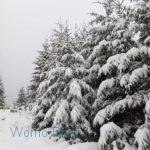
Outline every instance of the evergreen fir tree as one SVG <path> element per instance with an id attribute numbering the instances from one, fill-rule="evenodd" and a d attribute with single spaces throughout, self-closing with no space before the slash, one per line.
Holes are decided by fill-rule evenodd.
<path id="1" fill-rule="evenodd" d="M 129 146 L 126 142 L 136 149 L 141 150 L 148 150 L 150 146 L 149 139 L 150 136 L 149 131 L 150 131 L 148 117 L 149 119 L 149 114 L 147 113 L 149 109 L 148 105 L 150 97 L 150 77 L 149 79 L 150 73 L 150 50 L 147 43 L 143 42 L 143 36 L 145 28 L 139 28 L 140 36 L 139 41 L 141 44 L 138 48 L 132 47 L 127 52 L 123 53 L 119 53 L 115 55 L 108 58 L 106 63 L 99 69 L 98 74 L 98 78 L 102 79 L 97 90 L 97 98 L 94 104 L 94 108 L 100 109 L 96 116 L 94 120 L 94 124 L 102 126 L 101 129 L 102 130 L 108 122 L 112 122 L 112 121 L 120 127 L 122 131 L 125 131 L 126 135 L 125 139 L 120 138 L 120 135 L 117 135 L 110 140 L 106 136 L 105 143 L 104 143 L 99 140 L 99 146 L 103 149 L 108 149 L 113 146 L 114 141 L 116 144 L 118 140 L 122 143 L 124 147 Z M 109 131 L 111 127 L 114 133 L 114 125 L 104 129 Z M 104 138 L 103 137 L 100 131 L 100 139 Z M 146 23 L 142 26 L 147 26 Z M 148 110 L 145 113 L 144 109 Z M 148 109 L 144 106 L 147 105 Z M 142 2 L 142 6 L 144 6 L 145 6 Z M 147 17 L 147 11 L 145 15 Z M 146 121 L 145 118 L 145 114 L 146 116 Z M 138 18 L 134 18 L 135 20 Z M 139 27 L 141 26 L 139 23 Z"/>
<path id="2" fill-rule="evenodd" d="M 95 93 L 93 89 L 89 85 L 85 83 L 82 79 L 87 73 L 87 72 L 84 66 L 85 62 L 84 58 L 80 53 L 82 47 L 81 47 L 83 40 L 83 36 L 82 38 L 77 35 L 77 31 L 73 38 L 67 25 L 63 26 L 62 24 L 58 24 L 58 28 L 54 30 L 53 37 L 51 41 L 51 49 L 54 51 L 50 54 L 56 57 L 53 60 L 55 65 L 50 67 L 47 75 L 47 79 L 46 79 L 39 85 L 38 89 L 38 93 L 39 97 L 37 100 L 37 104 L 34 109 L 35 115 L 34 124 L 33 122 L 33 127 L 40 129 L 53 126 L 58 124 L 67 130 L 66 131 L 63 136 L 65 139 L 68 130 L 78 130 L 81 138 L 85 137 L 85 134 L 89 134 L 92 133 L 90 123 L 88 119 L 89 111 L 91 106 L 89 103 L 91 98 Z"/>
<path id="3" fill-rule="evenodd" d="M 135 47 L 137 46 L 136 42 L 133 38 L 133 37 L 135 33 L 135 29 L 137 25 L 134 20 L 131 14 L 131 8 L 126 6 L 123 2 L 113 0 L 109 0 L 105 1 L 102 1 L 102 3 L 99 2 L 102 8 L 103 7 L 105 11 L 105 13 L 103 14 L 99 14 L 95 12 L 94 12 L 90 14 L 95 18 L 91 21 L 92 25 L 89 36 L 85 42 L 84 49 L 86 54 L 88 54 L 87 61 L 87 68 L 89 68 L 90 72 L 90 73 L 85 80 L 88 83 L 94 88 L 97 88 L 99 80 L 101 79 L 97 78 L 98 71 L 101 66 L 106 63 L 106 62 L 109 57 L 119 53 L 127 52 L 131 47 Z"/>
<path id="4" fill-rule="evenodd" d="M 24 89 L 25 88 L 20 88 L 17 99 L 15 103 L 16 107 L 19 109 L 26 108 L 26 93 Z"/>
<path id="5" fill-rule="evenodd" d="M 4 93 L 4 88 L 2 80 L 0 78 L 0 109 L 4 109 L 5 105 L 5 100 L 4 102 L 5 98 Z"/>

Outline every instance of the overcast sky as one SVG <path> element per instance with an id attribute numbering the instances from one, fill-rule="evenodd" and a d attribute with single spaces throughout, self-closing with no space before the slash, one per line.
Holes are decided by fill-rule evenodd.
<path id="1" fill-rule="evenodd" d="M 20 87 L 26 87 L 30 82 L 31 78 L 31 74 L 33 71 L 33 62 L 37 55 L 37 51 L 42 48 L 42 43 L 44 39 L 51 31 L 51 29 L 55 27 L 55 24 L 61 17 L 63 21 L 67 19 L 72 26 L 76 23 L 80 24 L 85 20 L 89 20 L 89 16 L 88 13 L 92 11 L 95 6 L 92 4 L 93 0 L 0 0 L 0 74 L 4 82 L 6 93 L 6 99 L 8 103 L 12 103 Z"/>

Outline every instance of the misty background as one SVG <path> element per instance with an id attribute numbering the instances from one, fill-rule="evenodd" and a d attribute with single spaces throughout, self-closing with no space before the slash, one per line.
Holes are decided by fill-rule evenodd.
<path id="1" fill-rule="evenodd" d="M 0 0 L 0 20 L 1 18 L 0 25 L 0 75 L 4 83 L 6 94 L 5 92 L 7 104 L 11 105 L 17 94 L 20 87 L 25 87 L 29 85 L 31 79 L 31 75 L 34 67 L 33 62 L 38 54 L 37 51 L 42 49 L 42 43 L 46 37 L 50 34 L 52 30 L 61 17 L 62 21 L 68 20 L 71 27 L 74 27 L 76 23 L 79 25 L 83 23 L 83 20 L 89 21 L 89 17 L 88 13 L 90 13 L 96 6 L 92 4 L 93 0 L 12 0 Z"/>

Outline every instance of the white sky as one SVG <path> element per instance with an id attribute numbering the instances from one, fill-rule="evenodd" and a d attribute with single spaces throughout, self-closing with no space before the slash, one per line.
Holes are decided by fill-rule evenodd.
<path id="1" fill-rule="evenodd" d="M 93 0 L 0 0 L 0 74 L 4 82 L 6 93 L 6 98 L 8 103 L 11 103 L 14 99 L 20 87 L 29 85 L 31 78 L 31 74 L 33 71 L 33 62 L 37 55 L 37 51 L 41 49 L 44 38 L 50 33 L 51 29 L 55 27 L 55 24 L 61 17 L 63 21 L 67 19 L 73 26 L 76 23 L 80 24 L 85 20 L 89 20 L 89 16 L 87 13 L 91 12 L 96 5 L 92 5 Z"/>

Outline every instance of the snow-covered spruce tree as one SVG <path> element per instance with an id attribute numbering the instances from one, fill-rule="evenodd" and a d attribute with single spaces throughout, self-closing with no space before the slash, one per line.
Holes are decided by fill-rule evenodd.
<path id="1" fill-rule="evenodd" d="M 61 137 L 68 139 L 72 139 L 72 132 L 78 132 L 78 138 L 86 141 L 89 136 L 92 132 L 89 119 L 91 103 L 91 100 L 95 94 L 94 90 L 87 84 L 82 80 L 83 76 L 87 75 L 87 71 L 84 66 L 85 65 L 85 61 L 82 55 L 80 54 L 82 47 L 83 40 L 85 35 L 77 32 L 75 35 L 71 34 L 70 30 L 67 25 L 58 24 L 58 28 L 53 31 L 52 38 L 50 42 L 50 48 L 52 51 L 49 55 L 55 57 L 51 60 L 47 61 L 46 65 L 50 66 L 47 72 L 47 78 L 43 80 L 40 84 L 38 88 L 38 93 L 36 101 L 37 103 L 33 109 L 34 114 L 35 116 L 33 124 L 33 128 L 40 129 L 55 126 L 60 126 L 65 129 L 65 130 Z M 49 65 L 53 61 L 53 65 Z"/>
<path id="2" fill-rule="evenodd" d="M 4 109 L 5 105 L 5 100 L 4 102 L 5 98 L 4 93 L 4 88 L 2 80 L 0 78 L 0 109 Z"/>
<path id="3" fill-rule="evenodd" d="M 43 45 L 43 50 L 38 51 L 39 55 L 34 62 L 35 67 L 34 70 L 33 74 L 32 75 L 31 85 L 29 86 L 27 90 L 28 90 L 27 98 L 29 103 L 31 104 L 35 102 L 36 97 L 37 93 L 37 89 L 39 85 L 41 82 L 42 81 L 45 79 L 45 74 L 47 73 L 44 73 L 48 70 L 48 66 L 46 66 L 46 63 L 49 58 L 49 45 L 48 40 L 45 40 L 44 44 Z"/>
<path id="4" fill-rule="evenodd" d="M 100 109 L 96 116 L 94 120 L 94 124 L 97 124 L 101 126 L 108 122 L 112 121 L 122 128 L 126 132 L 128 141 L 133 139 L 135 131 L 144 123 L 144 117 L 145 113 L 143 112 L 146 103 L 150 98 L 150 48 L 143 45 L 142 47 L 130 49 L 128 52 L 119 54 L 113 56 L 108 59 L 106 64 L 102 66 L 99 70 L 99 77 L 103 77 L 104 80 L 101 82 L 97 91 L 97 99 L 95 100 L 94 107 L 96 109 Z M 133 144 L 131 140 L 131 144 Z M 109 142 L 108 147 L 110 143 Z"/>
<path id="5" fill-rule="evenodd" d="M 25 92 L 24 88 L 20 88 L 19 93 L 18 91 L 18 96 L 16 100 L 15 104 L 18 109 L 25 109 L 26 107 L 26 90 Z"/>
<path id="6" fill-rule="evenodd" d="M 88 37 L 84 44 L 84 49 L 83 47 L 82 53 L 86 53 L 88 55 L 87 58 L 87 67 L 90 68 L 90 73 L 87 77 L 85 81 L 91 85 L 93 86 L 91 87 L 97 88 L 97 84 L 99 79 L 97 78 L 98 70 L 102 65 L 106 63 L 106 62 L 109 57 L 119 53 L 127 52 L 130 48 L 136 46 L 136 43 L 133 38 L 136 26 L 137 26 L 131 15 L 132 10 L 131 8 L 126 6 L 124 3 L 117 0 L 105 0 L 107 1 L 102 1 L 98 2 L 102 10 L 103 8 L 105 13 L 101 14 L 96 13 L 94 12 L 90 14 L 95 17 L 94 18 L 92 22 L 92 26 Z"/>
<path id="7" fill-rule="evenodd" d="M 140 29 L 139 33 L 140 35 L 140 43 L 144 44 L 145 45 L 150 46 L 150 1 L 148 0 L 134 0 L 138 2 L 137 3 L 135 10 L 136 10 L 135 13 L 136 20 L 139 25 Z"/>
<path id="8" fill-rule="evenodd" d="M 126 42 L 122 48 L 118 43 L 117 48 L 120 47 L 120 51 L 115 52 L 117 50 L 111 44 L 110 49 L 116 53 L 108 55 L 106 60 L 107 60 L 105 64 L 100 64 L 101 66 L 95 67 L 94 65 L 90 68 L 94 68 L 95 71 L 99 70 L 98 71 L 97 75 L 94 76 L 91 83 L 95 80 L 97 84 L 94 88 L 96 89 L 97 93 L 97 98 L 93 105 L 95 111 L 101 110 L 97 114 L 94 120 L 94 125 L 100 125 L 96 128 L 97 130 L 100 126 L 104 126 L 104 127 L 100 132 L 100 142 L 102 138 L 106 143 L 99 143 L 101 149 L 109 149 L 113 144 L 113 140 L 116 144 L 116 140 L 119 140 L 123 144 L 123 148 L 126 145 L 130 146 L 126 143 L 127 140 L 131 144 L 133 144 L 134 134 L 137 137 L 135 133 L 138 128 L 144 123 L 144 114 L 143 110 L 146 103 L 149 99 L 150 77 L 149 79 L 150 73 L 150 50 L 147 43 L 141 41 L 144 33 L 145 28 L 140 25 L 139 26 L 139 21 L 135 20 L 138 18 L 131 18 L 134 21 L 130 22 L 130 17 L 131 16 L 126 16 L 126 21 L 129 20 L 127 31 L 130 35 L 130 39 L 134 41 L 134 34 L 130 33 L 136 32 L 135 26 L 141 34 L 140 35 L 139 42 L 143 45 L 137 44 L 139 48 L 135 48 L 136 44 L 132 45 L 127 37 Z M 119 134 L 117 138 L 111 138 L 111 140 L 108 138 L 104 139 L 101 132 L 105 127 L 106 124 L 112 121 L 118 125 L 122 130 L 127 135 L 125 139 L 120 139 Z M 144 150 L 149 148 L 149 142 L 142 142 L 143 149 L 138 143 L 136 147 L 140 150 L 140 149 Z M 149 140 L 149 132 L 147 132 L 147 136 L 143 134 L 143 141 Z M 146 129 L 144 128 L 143 132 L 147 131 L 149 127 L 146 123 Z M 129 24 L 134 26 L 130 31 Z M 111 33 L 113 33 L 112 38 L 115 32 L 109 32 L 111 37 Z M 146 21 L 146 25 L 143 24 L 144 27 L 148 27 Z M 98 54 L 97 52 L 95 57 L 97 60 Z M 146 17 L 149 13 L 147 11 L 145 15 Z M 119 15 L 118 20 L 120 19 L 122 15 Z M 113 126 L 109 127 L 115 130 Z M 121 41 L 121 37 L 117 37 Z M 147 6 L 149 3 L 147 0 Z M 126 49 L 125 51 L 124 46 Z"/>
<path id="9" fill-rule="evenodd" d="M 136 19 L 135 19 L 139 25 L 139 29 L 140 29 L 138 33 L 139 37 L 139 41 L 141 45 L 144 45 L 148 47 L 149 49 L 150 45 L 150 0 L 140 0 L 142 1 L 136 0 L 137 4 L 137 5 L 135 13 Z M 150 119 L 149 121 L 150 115 L 150 99 L 146 104 L 144 114 L 145 112 L 145 122 L 136 132 L 134 136 L 135 136 L 135 140 L 134 145 L 136 149 L 141 150 L 146 150 L 150 149 Z"/>

